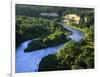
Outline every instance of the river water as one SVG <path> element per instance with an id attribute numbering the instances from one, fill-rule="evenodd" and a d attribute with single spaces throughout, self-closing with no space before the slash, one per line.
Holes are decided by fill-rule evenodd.
<path id="1" fill-rule="evenodd" d="M 15 59 L 16 57 L 15 64 L 15 72 L 18 73 L 33 72 L 34 72 L 38 71 L 38 67 L 41 60 L 43 58 L 46 56 L 57 53 L 58 50 L 62 47 L 63 47 L 64 44 L 52 47 L 44 48 L 45 49 L 36 50 L 32 52 L 28 52 L 26 53 L 25 54 L 24 49 L 28 47 L 28 44 L 33 40 L 29 40 L 24 42 L 19 46 L 17 47 L 16 51 L 15 55 L 16 53 Z M 74 29 L 72 29 L 67 26 L 63 26 L 64 28 L 72 32 L 72 35 L 68 36 L 69 37 L 73 40 L 77 41 L 76 42 L 80 41 L 83 37 L 84 36 L 83 33 Z"/>

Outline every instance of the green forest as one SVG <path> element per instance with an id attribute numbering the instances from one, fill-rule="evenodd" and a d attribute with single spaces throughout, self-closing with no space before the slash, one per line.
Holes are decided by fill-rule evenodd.
<path id="1" fill-rule="evenodd" d="M 94 9 L 92 8 L 86 8 L 68 7 L 50 6 L 43 6 L 27 5 L 17 4 L 16 7 L 16 48 L 23 42 L 27 40 L 30 40 L 35 39 L 35 41 L 33 40 L 24 51 L 26 53 L 28 53 L 32 51 L 41 49 L 58 45 L 63 44 L 64 44 L 64 46 L 58 50 L 56 54 L 45 56 L 40 62 L 39 66 L 38 71 L 48 71 L 63 70 L 67 70 L 86 69 L 92 69 L 95 67 L 94 52 L 94 13 Z M 81 41 L 77 42 L 66 36 L 68 36 L 72 34 L 72 32 L 63 28 L 63 24 L 73 29 L 75 29 L 83 33 L 84 34 L 84 38 Z M 73 14 L 78 17 L 79 17 L 79 21 L 77 25 L 75 18 L 74 17 L 67 19 L 64 17 L 67 15 L 73 15 Z M 51 13 L 55 13 L 59 16 L 41 16 L 40 13 L 45 13 L 49 14 Z M 45 52 L 46 54 L 46 51 Z"/>
<path id="2" fill-rule="evenodd" d="M 44 48 L 49 46 L 53 46 L 59 44 L 64 43 L 69 40 L 71 39 L 66 37 L 66 36 L 70 34 L 71 34 L 71 32 L 64 29 L 59 23 L 54 23 L 56 22 L 46 19 L 39 18 L 24 16 L 16 16 L 16 42 L 17 40 L 16 45 L 17 46 L 21 43 L 26 40 L 37 38 L 38 39 L 30 43 L 28 48 L 25 49 L 25 53 L 26 52 L 33 50 Z M 32 46 L 36 45 L 35 46 L 35 47 Z"/>

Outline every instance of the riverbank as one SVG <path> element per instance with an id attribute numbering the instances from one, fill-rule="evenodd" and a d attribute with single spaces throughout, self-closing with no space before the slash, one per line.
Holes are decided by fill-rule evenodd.
<path id="1" fill-rule="evenodd" d="M 31 72 L 35 71 L 33 72 L 38 71 L 39 65 L 41 60 L 45 57 L 49 55 L 56 54 L 57 53 L 59 49 L 63 47 L 63 44 L 61 45 L 50 47 L 38 50 L 36 50 L 33 52 L 31 52 L 25 53 L 24 50 L 25 49 L 29 46 L 27 45 L 31 42 L 26 42 L 28 41 L 24 42 L 18 47 L 16 54 L 16 72 Z M 72 36 L 71 38 L 75 37 L 73 38 L 76 39 L 78 38 L 73 36 L 76 36 L 76 34 L 80 36 L 78 37 L 82 37 L 83 36 L 79 34 L 82 34 L 78 32 L 77 34 L 77 31 L 75 31 L 76 33 L 73 34 L 74 30 L 72 29 L 73 32 L 70 33 L 72 33 L 71 37 Z M 65 29 L 67 30 L 67 26 Z"/>
<path id="2" fill-rule="evenodd" d="M 40 38 L 37 40 L 32 41 L 24 51 L 25 52 L 29 52 L 41 49 L 49 47 L 53 47 L 64 43 L 72 39 L 69 38 L 71 37 L 67 37 L 73 33 L 71 31 L 66 29 L 66 30 L 65 29 L 66 28 L 62 27 L 63 30 L 65 30 L 65 31 L 60 30 L 58 31 L 56 31 L 49 35 L 43 38 Z"/>
<path id="3" fill-rule="evenodd" d="M 79 31 L 84 32 L 84 30 L 80 28 L 73 25 L 74 26 L 70 25 L 67 25 L 69 28 L 75 29 Z M 66 24 L 65 22 L 64 25 L 66 25 Z"/>
<path id="4" fill-rule="evenodd" d="M 68 40 L 72 40 L 69 38 L 64 38 L 66 39 L 61 39 L 61 41 L 59 40 L 60 41 L 56 40 L 56 42 L 51 41 L 49 40 L 50 43 L 45 43 L 47 42 L 43 43 L 43 40 L 38 40 L 31 42 L 28 46 L 24 51 L 25 52 L 30 52 L 42 49 L 50 47 L 59 46 L 57 45 L 65 44 L 63 43 L 70 41 Z"/>
<path id="5" fill-rule="evenodd" d="M 79 28 L 75 26 L 69 26 L 69 25 L 67 26 L 64 24 L 65 27 L 68 28 L 66 27 L 70 28 L 71 32 L 74 28 L 74 32 L 76 32 L 76 30 L 81 32 L 85 34 L 82 35 L 84 35 L 83 40 L 80 42 L 70 41 L 67 43 L 55 54 L 44 57 L 41 61 L 39 65 L 39 70 L 38 68 L 39 73 L 41 71 L 49 71 L 64 70 L 69 70 L 84 69 L 93 69 L 94 67 L 94 48 L 93 39 L 92 41 L 93 36 L 91 36 L 93 32 L 92 32 L 93 30 L 89 29 L 93 27 L 88 28 L 88 27 L 81 29 L 83 28 Z M 71 39 L 74 40 L 75 40 L 75 38 Z M 74 35 L 76 34 L 74 33 L 73 33 Z M 70 36 L 73 37 L 75 36 Z M 53 64 L 54 62 L 54 66 Z"/>
<path id="6" fill-rule="evenodd" d="M 71 59 L 72 61 L 72 63 L 74 59 L 75 61 L 75 56 L 76 58 L 79 54 L 80 56 L 81 50 L 80 53 L 78 52 L 80 49 L 80 44 L 82 44 L 78 41 L 81 41 L 83 38 L 83 34 L 80 32 L 83 32 L 74 28 L 72 28 L 68 26 L 64 25 L 64 29 L 65 28 L 71 31 L 72 31 L 72 35 L 68 36 L 73 39 L 71 39 L 71 40 L 65 43 L 63 47 L 58 50 L 56 54 L 50 55 L 47 56 L 43 58 L 40 62 L 38 71 L 40 72 L 41 71 L 48 71 L 63 70 L 67 70 L 74 69 L 74 68 L 70 63 Z M 65 62 L 66 62 L 67 61 L 69 62 L 66 63 L 68 64 L 66 64 L 62 65 L 64 64 L 60 64 L 60 61 L 61 63 L 63 62 L 61 61 Z M 68 58 L 68 60 L 66 58 L 66 60 L 66 61 L 65 61 L 63 54 L 64 55 L 66 56 L 64 57 Z M 69 55 L 73 55 L 73 57 L 74 58 L 70 59 L 72 57 Z M 74 55 L 74 52 L 76 54 L 77 52 L 77 55 Z M 75 67 L 78 69 L 79 69 L 79 67 Z M 62 60 L 62 61 L 60 60 L 61 57 Z M 67 66 L 65 68 L 65 65 Z"/>

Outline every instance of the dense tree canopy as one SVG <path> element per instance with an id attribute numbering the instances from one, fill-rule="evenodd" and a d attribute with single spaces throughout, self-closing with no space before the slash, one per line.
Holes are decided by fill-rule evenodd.
<path id="1" fill-rule="evenodd" d="M 76 24 L 72 22 L 69 23 L 71 23 L 69 27 L 71 26 L 71 27 L 79 30 L 83 32 L 84 34 L 84 39 L 80 41 L 82 42 L 80 42 L 70 41 L 63 46 L 65 47 L 63 47 L 59 50 L 57 54 L 53 55 L 52 61 L 54 62 L 54 61 L 56 62 L 55 67 L 55 69 L 53 65 L 53 67 L 52 66 L 48 67 L 48 72 L 50 67 L 51 68 L 52 68 L 55 70 L 71 70 L 75 69 L 73 70 L 78 69 L 89 69 L 94 68 L 94 15 L 93 11 L 87 10 L 86 12 L 84 11 L 80 11 L 80 13 L 74 13 L 80 15 L 81 19 L 80 18 L 80 23 L 78 24 Z M 46 67 L 45 69 L 44 64 L 49 65 L 49 60 L 47 60 L 51 57 L 49 56 L 48 56 L 44 58 L 43 61 L 40 62 L 40 68 L 37 70 L 42 71 L 46 71 Z M 50 63 L 51 65 L 53 64 L 51 63 Z M 54 58 L 56 59 L 53 59 Z"/>
<path id="2" fill-rule="evenodd" d="M 34 42 L 30 43 L 28 48 L 24 50 L 26 51 L 43 48 L 46 47 L 56 45 L 63 43 L 67 41 L 67 39 L 69 40 L 67 37 L 67 35 L 71 34 L 71 32 L 66 30 L 67 29 L 64 29 L 62 25 L 53 21 L 46 19 L 37 18 L 33 17 L 23 16 L 17 16 L 16 19 L 16 46 L 17 46 L 22 42 L 26 40 L 38 38 L 41 38 L 36 41 L 35 39 L 36 42 L 32 41 Z M 35 49 L 34 47 L 35 44 Z"/>
<path id="3" fill-rule="evenodd" d="M 37 70 L 42 71 L 52 71 L 49 69 L 56 70 L 66 70 L 81 69 L 85 69 L 89 68 L 87 69 L 94 68 L 94 48 L 83 42 L 85 41 L 80 42 L 82 43 L 78 43 L 74 41 L 69 41 L 69 42 L 65 44 L 63 48 L 62 47 L 56 55 L 54 55 L 48 56 L 44 58 L 43 59 L 40 63 L 39 69 Z M 55 62 L 55 67 L 53 64 L 53 62 Z M 50 60 L 49 62 L 49 58 L 51 58 Z M 49 67 L 46 65 L 50 65 Z M 50 57 L 53 56 L 52 58 Z M 52 64 L 53 66 L 51 66 Z"/>
<path id="4" fill-rule="evenodd" d="M 54 46 L 60 44 L 65 43 L 63 47 L 62 48 L 58 50 L 58 53 L 44 57 L 40 62 L 38 71 L 45 71 L 62 70 L 66 70 L 85 69 L 89 69 L 94 68 L 94 9 L 92 8 L 85 8 L 67 7 L 62 7 L 52 6 L 54 7 L 48 6 L 39 6 L 31 5 L 17 4 L 16 7 L 16 47 L 20 45 L 23 42 L 27 40 L 33 39 L 33 40 L 28 46 L 25 50 L 25 52 L 27 52 L 39 49 L 45 48 L 50 46 Z M 67 36 L 71 34 L 72 33 L 68 30 L 64 29 L 62 25 L 59 23 L 62 23 L 63 25 L 62 21 L 67 19 L 64 19 L 65 15 L 69 15 L 67 14 L 74 14 L 79 16 L 80 18 L 79 24 L 74 23 L 73 21 L 69 21 L 69 28 L 70 27 L 81 31 L 84 33 L 84 37 L 80 42 L 76 42 L 67 37 Z M 58 15 L 59 16 L 45 16 L 39 15 L 42 13 L 48 13 L 46 14 L 54 13 Z M 68 25 L 68 23 L 64 23 L 64 24 Z"/>

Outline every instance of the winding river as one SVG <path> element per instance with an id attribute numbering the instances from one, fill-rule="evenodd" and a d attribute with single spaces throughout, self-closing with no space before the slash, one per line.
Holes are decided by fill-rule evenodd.
<path id="1" fill-rule="evenodd" d="M 64 44 L 52 47 L 50 47 L 43 49 L 37 50 L 33 52 L 30 52 L 26 53 L 25 54 L 24 49 L 28 47 L 28 44 L 33 40 L 29 40 L 24 42 L 16 49 L 16 53 L 15 68 L 16 70 L 15 71 L 16 73 L 29 72 L 33 72 L 38 71 L 38 67 L 41 60 L 43 58 L 46 56 L 57 53 L 58 50 L 62 47 L 63 47 Z M 72 32 L 72 35 L 68 36 L 69 37 L 73 40 L 77 41 L 76 42 L 80 41 L 83 37 L 84 36 L 83 33 L 77 30 L 69 28 L 68 26 L 63 26 L 64 28 Z"/>

